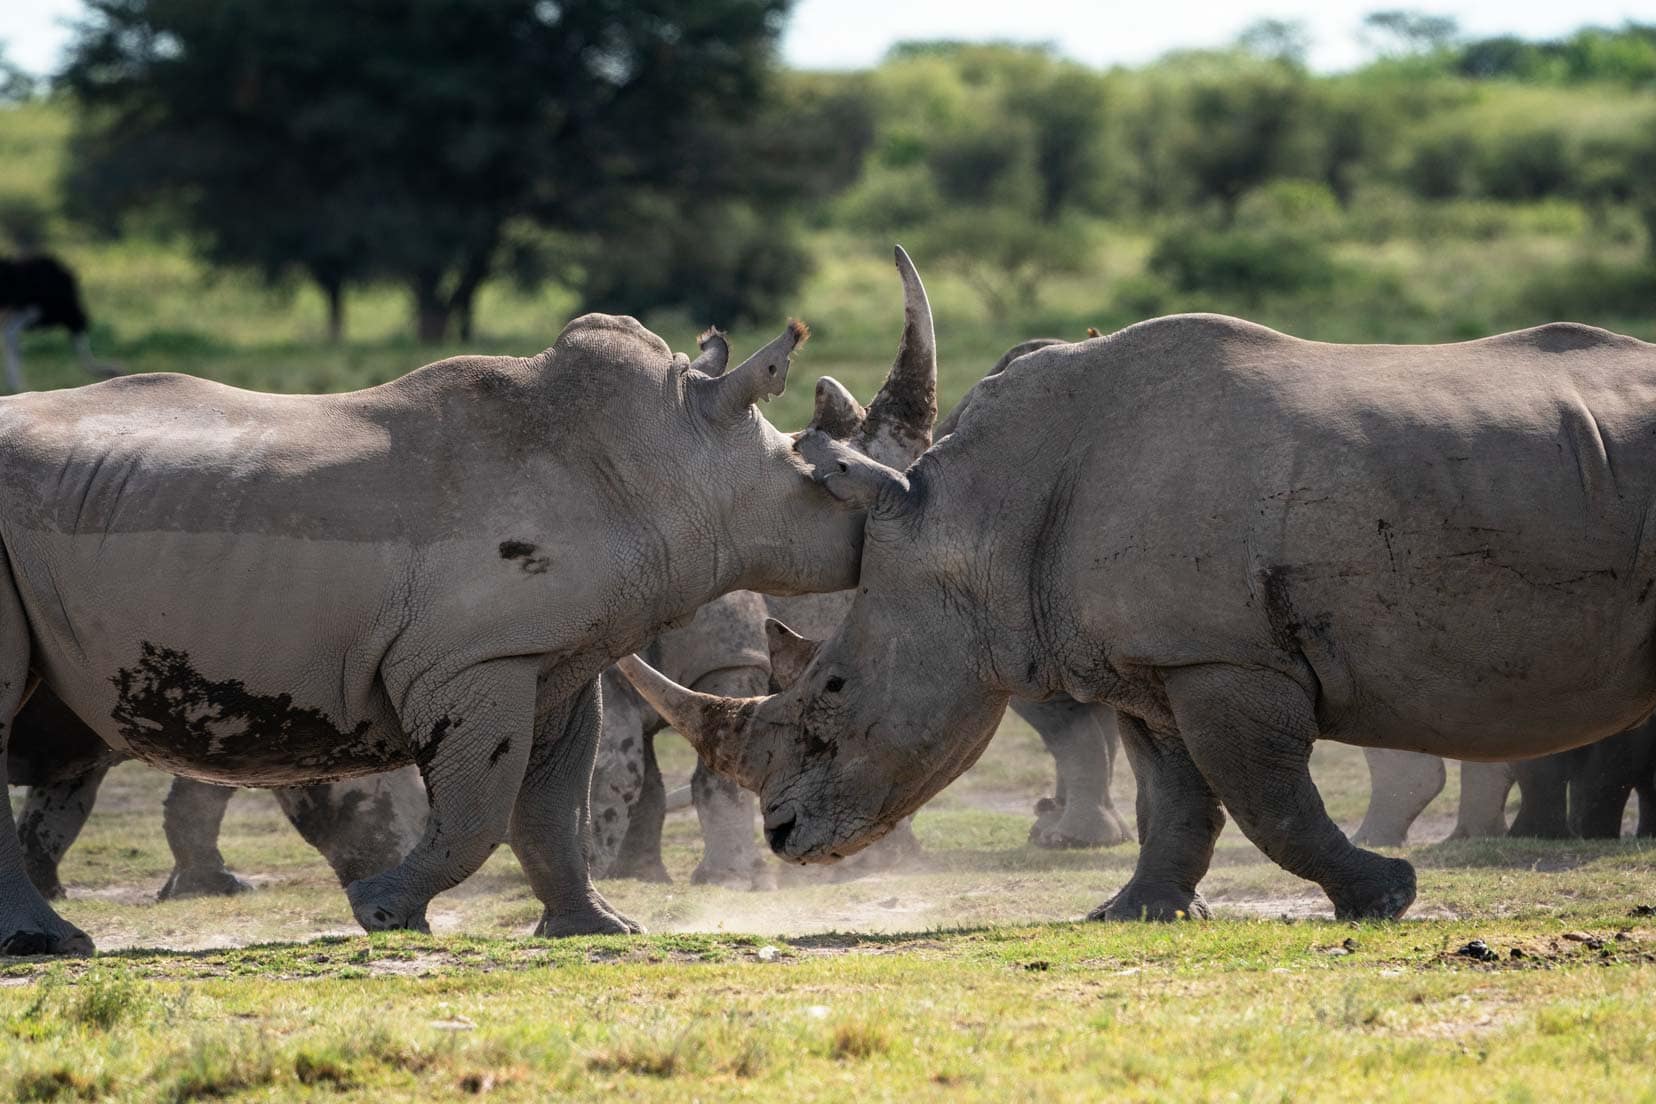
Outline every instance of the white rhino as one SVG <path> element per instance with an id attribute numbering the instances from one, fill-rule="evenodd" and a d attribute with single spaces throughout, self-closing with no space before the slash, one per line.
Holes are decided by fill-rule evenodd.
<path id="1" fill-rule="evenodd" d="M 1515 760 L 1582 745 L 1630 727 L 1656 706 L 1656 346 L 1590 327 L 1560 323 L 1468 343 L 1436 346 L 1348 346 L 1304 341 L 1232 318 L 1194 315 L 1152 320 L 1097 340 L 1039 350 L 979 384 L 957 430 L 901 474 L 813 434 L 798 443 L 819 479 L 848 505 L 868 510 L 859 590 L 849 616 L 788 693 L 739 701 L 692 695 L 629 659 L 628 674 L 718 768 L 760 793 L 770 847 L 793 862 L 828 861 L 868 845 L 971 765 L 995 730 L 1009 697 L 1066 694 L 1115 706 L 1138 781 L 1141 851 L 1134 876 L 1096 918 L 1171 917 L 1205 912 L 1197 892 L 1226 810 L 1273 860 L 1325 888 L 1339 917 L 1398 917 L 1416 895 L 1412 866 L 1355 847 L 1327 816 L 1307 768 L 1316 738 L 1484 761 Z"/>
<path id="2" fill-rule="evenodd" d="M 782 391 L 791 355 L 807 331 L 797 322 L 735 370 L 710 378 L 631 318 L 587 315 L 569 324 L 551 348 L 533 358 L 465 357 L 430 365 L 383 386 L 339 396 L 264 395 L 177 375 L 134 376 L 75 390 L 0 398 L 0 718 L 8 722 L 40 679 L 112 747 L 173 773 L 226 784 L 288 786 L 418 766 L 433 805 L 421 840 L 397 867 L 349 885 L 354 915 L 366 929 L 424 928 L 427 901 L 475 871 L 501 839 L 508 837 L 544 910 L 536 934 L 637 931 L 592 889 L 582 846 L 604 667 L 725 591 L 841 590 L 855 581 L 862 519 L 837 507 L 754 403 Z M 0 951 L 86 952 L 91 941 L 54 912 L 27 878 L 12 822 L 0 825 Z"/>

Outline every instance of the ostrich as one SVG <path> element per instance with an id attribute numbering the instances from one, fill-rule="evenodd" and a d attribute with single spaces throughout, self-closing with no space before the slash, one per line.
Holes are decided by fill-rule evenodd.
<path id="1" fill-rule="evenodd" d="M 23 258 L 0 258 L 0 332 L 3 336 L 7 386 L 13 394 L 24 390 L 20 346 L 21 332 L 32 327 L 61 326 L 70 333 L 84 369 L 92 375 L 106 377 L 121 374 L 117 366 L 94 359 L 90 346 L 87 315 L 82 304 L 75 276 L 65 265 L 53 257 L 43 255 Z"/>

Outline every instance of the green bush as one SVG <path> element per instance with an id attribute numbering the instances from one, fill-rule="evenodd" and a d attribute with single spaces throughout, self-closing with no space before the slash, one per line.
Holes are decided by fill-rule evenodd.
<path id="1" fill-rule="evenodd" d="M 1334 280 L 1337 270 L 1325 244 L 1314 236 L 1284 228 L 1264 229 L 1211 229 L 1188 225 L 1160 236 L 1148 262 L 1151 271 L 1167 280 L 1176 290 L 1230 293 L 1253 302 L 1267 293 L 1295 291 Z"/>

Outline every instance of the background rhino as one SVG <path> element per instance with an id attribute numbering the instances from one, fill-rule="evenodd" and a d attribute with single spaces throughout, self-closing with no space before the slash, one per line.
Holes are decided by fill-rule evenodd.
<path id="1" fill-rule="evenodd" d="M 790 692 L 747 702 L 691 695 L 631 659 L 623 667 L 718 768 L 760 792 L 771 848 L 793 861 L 828 861 L 866 846 L 973 763 L 1012 697 L 1062 692 L 1115 705 L 1138 785 L 1141 850 L 1133 880 L 1094 914 L 1102 918 L 1169 917 L 1203 911 L 1196 892 L 1227 808 L 1251 840 L 1286 869 L 1322 885 L 1340 917 L 1396 917 L 1414 900 L 1413 868 L 1353 846 L 1326 815 L 1307 768 L 1318 737 L 1495 762 L 1578 747 L 1627 728 L 1655 708 L 1656 532 L 1645 524 L 1656 500 L 1656 347 L 1590 327 L 1558 324 L 1453 346 L 1344 346 L 1303 341 L 1231 318 L 1183 315 L 1141 324 L 1099 340 L 1042 349 L 978 386 L 958 429 L 902 475 L 816 434 L 798 444 L 830 491 L 868 514 L 860 584 L 851 613 Z"/>
<path id="2" fill-rule="evenodd" d="M 0 398 L 0 734 L 40 679 L 112 746 L 171 772 L 227 784 L 290 786 L 418 765 L 432 805 L 423 837 L 397 867 L 348 886 L 353 911 L 365 928 L 424 928 L 428 899 L 471 874 L 507 833 L 544 911 L 537 934 L 636 930 L 592 889 L 582 845 L 601 712 L 598 676 L 611 661 L 730 589 L 840 590 L 854 581 L 860 526 L 808 479 L 789 441 L 757 414 L 755 401 L 780 391 L 804 326 L 795 324 L 734 371 L 710 378 L 630 318 L 589 315 L 569 323 L 553 347 L 533 358 L 469 357 L 434 364 L 380 387 L 342 395 L 261 395 L 179 375 L 131 377 L 82 389 Z M 55 914 L 28 879 L 13 825 L 0 825 L 0 948 L 16 953 L 86 951 L 91 941 Z"/>
<path id="3" fill-rule="evenodd" d="M 90 814 L 107 770 L 127 757 L 109 747 L 47 688 L 40 687 L 14 719 L 7 747 L 7 772 L 10 783 L 29 787 L 18 822 L 18 834 L 29 879 L 49 899 L 64 896 L 58 866 Z M 394 866 L 417 840 L 426 817 L 427 803 L 415 772 L 407 771 L 273 791 L 293 827 L 329 862 L 342 886 Z M 164 831 L 176 865 L 158 894 L 160 899 L 207 894 L 234 894 L 249 887 L 225 866 L 217 841 L 223 814 L 236 789 L 175 777 L 164 804 Z"/>
<path id="4" fill-rule="evenodd" d="M 1639 795 L 1638 836 L 1656 836 L 1656 720 L 1649 720 L 1627 731 L 1583 747 L 1511 764 L 1462 763 L 1460 812 L 1451 838 L 1506 835 L 1542 838 L 1619 838 L 1629 796 Z M 1353 842 L 1375 845 L 1400 845 L 1416 817 L 1444 786 L 1445 772 L 1443 759 L 1420 753 L 1366 749 L 1371 778 L 1371 802 Z M 1509 829 L 1505 815 L 1506 800 L 1514 783 L 1519 787 L 1520 806 Z"/>

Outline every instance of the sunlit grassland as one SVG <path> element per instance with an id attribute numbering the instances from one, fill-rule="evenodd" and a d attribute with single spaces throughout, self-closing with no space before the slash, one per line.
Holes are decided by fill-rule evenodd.
<path id="1" fill-rule="evenodd" d="M 1421 870 L 1417 918 L 1390 925 L 1337 925 L 1317 890 L 1285 875 L 1228 826 L 1204 887 L 1220 920 L 1162 927 L 1074 922 L 1128 877 L 1135 850 L 1046 853 L 1026 846 L 1029 804 L 1048 788 L 1050 767 L 1032 733 L 1012 718 L 977 766 L 916 818 L 926 862 L 844 884 L 786 871 L 780 891 L 755 894 L 686 884 L 700 847 L 689 813 L 668 818 L 669 886 L 607 881 L 603 892 L 656 935 L 544 942 L 523 936 L 540 912 L 508 851 L 432 906 L 433 936 L 355 934 L 342 894 L 264 794 L 238 796 L 224 825 L 227 859 L 260 888 L 237 899 L 152 902 L 168 866 L 158 815 L 164 778 L 134 764 L 116 769 L 90 826 L 63 868 L 72 895 L 62 908 L 106 950 L 90 963 L 13 960 L 0 967 L 0 1093 L 23 1099 L 424 1099 L 486 1091 L 497 1099 L 596 1098 L 984 1099 L 1553 1099 L 1568 1091 L 1604 1100 L 1647 1099 L 1656 1091 L 1656 918 L 1633 914 L 1656 901 L 1656 848 L 1643 843 L 1429 842 L 1404 850 Z M 1332 813 L 1350 827 L 1366 801 L 1366 775 L 1355 749 L 1324 746 L 1314 766 Z M 1456 796 L 1451 783 L 1416 831 L 1427 842 L 1446 831 Z M 674 737 L 662 741 L 670 784 L 688 772 L 688 749 Z M 1456 952 L 1481 938 L 1498 958 L 1485 964 Z M 1130 816 L 1130 778 L 1121 777 L 1115 795 Z"/>

